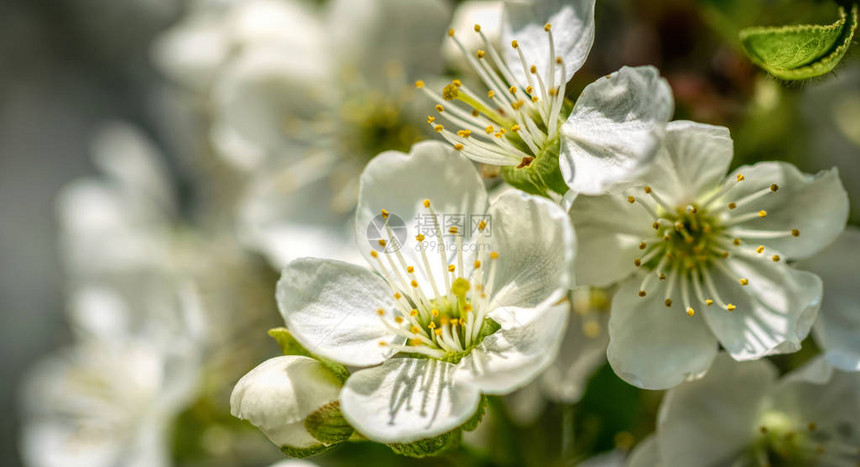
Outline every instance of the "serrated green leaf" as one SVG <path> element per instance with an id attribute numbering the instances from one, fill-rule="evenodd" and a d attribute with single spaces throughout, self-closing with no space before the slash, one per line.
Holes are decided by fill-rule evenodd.
<path id="1" fill-rule="evenodd" d="M 424 439 L 409 443 L 390 443 L 388 445 L 395 453 L 415 458 L 437 455 L 445 451 L 459 446 L 462 432 L 459 428 L 452 431 L 430 438 Z"/>
<path id="2" fill-rule="evenodd" d="M 343 382 L 349 377 L 349 371 L 342 364 L 314 355 L 302 346 L 293 336 L 289 330 L 283 327 L 273 328 L 268 331 L 268 335 L 276 340 L 284 355 L 296 355 L 305 356 L 316 359 L 330 370 Z"/>
<path id="3" fill-rule="evenodd" d="M 476 429 L 482 420 L 484 416 L 486 410 L 487 402 L 487 395 L 482 395 L 478 408 L 469 420 L 468 420 L 459 428 L 463 431 L 472 431 Z"/>
<path id="4" fill-rule="evenodd" d="M 325 444 L 308 448 L 296 448 L 288 446 L 281 446 L 280 449 L 286 456 L 299 459 L 302 459 L 317 455 L 332 449 L 336 445 L 325 446 Z"/>
<path id="5" fill-rule="evenodd" d="M 855 3 L 849 15 L 841 6 L 839 10 L 840 18 L 835 23 L 828 25 L 796 25 L 776 27 L 752 27 L 740 31 L 739 37 L 746 53 L 753 62 L 778 78 L 789 80 L 799 80 L 812 78 L 832 71 L 844 56 L 850 45 L 858 20 L 858 7 Z"/>
<path id="6" fill-rule="evenodd" d="M 304 423 L 305 427 L 312 436 L 318 440 L 326 444 L 336 444 L 345 441 L 350 438 L 354 431 L 353 427 L 344 418 L 340 410 L 340 401 L 334 401 L 320 408 L 308 416 Z"/>

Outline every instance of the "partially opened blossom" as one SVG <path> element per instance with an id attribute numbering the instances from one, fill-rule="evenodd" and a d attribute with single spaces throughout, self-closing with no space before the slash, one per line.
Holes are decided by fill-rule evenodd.
<path id="1" fill-rule="evenodd" d="M 707 371 L 720 343 L 735 360 L 751 360 L 767 355 L 797 351 L 809 331 L 821 303 L 822 283 L 816 275 L 787 266 L 786 261 L 812 256 L 836 238 L 846 225 L 848 200 L 835 169 L 814 175 L 803 174 L 788 163 L 766 162 L 740 168 L 725 176 L 732 157 L 732 142 L 726 128 L 681 121 L 670 123 L 663 148 L 649 173 L 639 179 L 637 186 L 615 195 L 575 197 L 570 212 L 581 244 L 576 261 L 577 277 L 582 285 L 621 284 L 614 296 L 610 318 L 608 358 L 616 373 L 628 382 L 644 388 L 667 388 Z"/>
<path id="2" fill-rule="evenodd" d="M 610 190 L 634 177 L 653 159 L 673 110 L 673 99 L 667 83 L 653 67 L 624 68 L 596 81 L 585 89 L 571 110 L 565 99 L 565 85 L 586 60 L 594 39 L 594 0 L 549 0 L 532 2 L 506 2 L 502 27 L 502 51 L 498 52 L 479 24 L 475 24 L 472 31 L 449 30 L 448 34 L 483 82 L 484 89 L 474 89 L 458 79 L 446 86 L 439 95 L 428 90 L 422 80 L 415 84 L 436 102 L 437 115 L 428 117 L 428 123 L 458 150 L 475 161 L 504 167 L 501 174 L 512 184 L 527 191 L 545 194 L 550 190 L 563 194 L 569 187 L 578 192 L 596 194 Z M 476 34 L 483 44 L 476 50 L 469 50 L 460 36 Z"/>
<path id="3" fill-rule="evenodd" d="M 857 274 L 860 257 L 860 229 L 849 226 L 839 238 L 822 252 L 798 264 L 798 268 L 810 270 L 822 278 L 824 285 L 824 297 L 818 318 L 813 328 L 813 334 L 817 343 L 825 353 L 825 357 L 830 364 L 844 371 L 860 371 L 860 289 Z"/>
<path id="4" fill-rule="evenodd" d="M 482 181 L 472 164 L 441 143 L 429 142 L 415 145 L 410 154 L 389 151 L 376 157 L 363 172 L 356 230 L 358 245 L 373 270 L 337 261 L 309 258 L 293 261 L 283 271 L 277 293 L 280 310 L 294 337 L 312 353 L 349 366 L 370 367 L 353 373 L 346 382 L 340 398 L 342 414 L 360 433 L 374 441 L 393 443 L 410 442 L 447 433 L 466 423 L 478 410 L 481 394 L 505 394 L 530 382 L 551 362 L 558 349 L 567 319 L 566 293 L 571 281 L 569 274 L 574 245 L 573 230 L 562 209 L 548 200 L 514 191 L 505 193 L 489 206 Z"/>
<path id="5" fill-rule="evenodd" d="M 708 466 L 743 465 L 850 466 L 860 461 L 860 374 L 839 372 L 818 358 L 780 379 L 774 366 L 766 360 L 736 363 L 724 353 L 715 358 L 713 367 L 704 378 L 684 384 L 670 390 L 662 402 L 655 436 L 646 440 L 631 456 L 628 465 L 638 467 L 687 465 Z"/>

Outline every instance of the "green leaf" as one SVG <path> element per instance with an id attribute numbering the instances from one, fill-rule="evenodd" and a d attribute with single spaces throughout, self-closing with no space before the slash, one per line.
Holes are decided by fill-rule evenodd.
<path id="1" fill-rule="evenodd" d="M 342 364 L 314 355 L 306 349 L 294 338 L 289 330 L 283 327 L 273 328 L 268 331 L 269 336 L 276 340 L 284 355 L 298 355 L 313 358 L 319 361 L 330 370 L 339 378 L 341 382 L 345 382 L 350 373 Z"/>
<path id="2" fill-rule="evenodd" d="M 392 443 L 388 445 L 395 453 L 411 457 L 423 457 L 437 455 L 447 450 L 459 446 L 461 435 L 461 431 L 459 428 L 452 431 L 430 438 L 424 439 L 409 443 Z"/>
<path id="3" fill-rule="evenodd" d="M 354 431 L 353 427 L 344 418 L 340 410 L 340 401 L 334 401 L 318 409 L 307 417 L 304 423 L 305 427 L 312 436 L 318 440 L 326 444 L 336 444 L 345 441 L 350 438 Z"/>
<path id="4" fill-rule="evenodd" d="M 775 27 L 751 27 L 740 31 L 739 36 L 745 51 L 753 62 L 778 78 L 786 80 L 799 80 L 812 78 L 832 71 L 848 50 L 858 22 L 858 7 L 855 3 L 849 16 L 841 6 L 839 10 L 840 18 L 835 23 L 828 25 L 795 25 Z"/>
<path id="5" fill-rule="evenodd" d="M 463 431 L 472 431 L 476 429 L 482 420 L 484 416 L 487 403 L 487 395 L 482 395 L 479 406 L 471 418 L 464 423 L 459 429 Z"/>
<path id="6" fill-rule="evenodd" d="M 308 448 L 296 448 L 288 446 L 281 446 L 280 449 L 286 456 L 294 458 L 301 459 L 317 455 L 332 449 L 336 445 L 325 446 L 325 444 Z"/>

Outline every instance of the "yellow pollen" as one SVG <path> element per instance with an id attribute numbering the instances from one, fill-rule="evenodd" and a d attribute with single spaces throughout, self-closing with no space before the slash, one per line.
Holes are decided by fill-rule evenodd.
<path id="1" fill-rule="evenodd" d="M 736 308 L 736 306 L 732 304 L 728 304 L 727 306 L 727 310 L 730 311 L 730 312 L 735 310 Z"/>
<path id="2" fill-rule="evenodd" d="M 394 294 L 393 297 L 398 300 L 403 297 L 402 296 L 399 292 L 398 292 Z"/>
<path id="3" fill-rule="evenodd" d="M 444 112 L 444 106 L 440 105 L 442 104 L 437 104 L 435 107 L 436 111 L 442 113 L 440 112 Z"/>
<path id="4" fill-rule="evenodd" d="M 427 123 L 429 123 L 431 124 L 435 122 L 435 117 L 428 115 L 427 118 Z"/>
<path id="5" fill-rule="evenodd" d="M 460 130 L 457 132 L 458 136 L 465 138 L 467 138 L 472 135 L 470 130 L 462 129 L 464 130 Z"/>
<path id="6" fill-rule="evenodd" d="M 444 317 L 440 319 L 440 324 L 443 326 L 447 325 L 450 323 L 450 319 L 446 317 Z"/>
<path id="7" fill-rule="evenodd" d="M 780 256 L 778 255 L 773 255 L 771 259 L 773 260 L 771 261 L 778 262 L 780 260 Z"/>
<path id="8" fill-rule="evenodd" d="M 444 128 L 443 125 L 436 125 L 435 127 L 434 125 L 434 130 L 437 132 L 442 132 Z"/>
<path id="9" fill-rule="evenodd" d="M 661 280 L 665 280 L 666 279 L 666 275 L 664 273 L 660 273 L 658 277 L 660 281 Z"/>
<path id="10" fill-rule="evenodd" d="M 384 347 L 388 345 L 386 342 L 382 341 L 380 341 L 379 344 L 379 346 Z"/>
<path id="11" fill-rule="evenodd" d="M 419 312 L 418 311 L 417 309 L 413 309 L 411 310 L 410 311 L 410 316 L 417 316 Z"/>
<path id="12" fill-rule="evenodd" d="M 731 203 L 729 203 L 728 206 L 729 209 L 735 209 L 737 206 L 737 204 L 733 202 Z"/>
<path id="13" fill-rule="evenodd" d="M 660 226 L 660 223 L 655 221 L 652 225 L 652 227 L 656 230 L 658 230 Z"/>
<path id="14" fill-rule="evenodd" d="M 760 254 L 763 253 L 763 252 L 765 248 L 763 245 L 761 245 L 757 247 L 755 251 Z"/>
<path id="15" fill-rule="evenodd" d="M 664 305 L 667 307 L 671 307 L 672 303 L 672 300 L 668 298 L 664 301 Z"/>
<path id="16" fill-rule="evenodd" d="M 436 326 L 435 322 L 432 322 L 428 324 L 428 328 L 431 329 L 435 329 L 436 327 Z"/>
<path id="17" fill-rule="evenodd" d="M 377 258 L 378 257 L 378 253 L 374 250 L 373 249 L 370 253 L 373 258 Z"/>
<path id="18" fill-rule="evenodd" d="M 407 266 L 407 272 L 411 274 L 414 272 L 414 267 L 412 266 Z"/>
<path id="19" fill-rule="evenodd" d="M 472 116 L 477 118 L 480 114 L 481 113 L 477 110 L 472 110 L 471 115 L 472 113 Z"/>
<path id="20" fill-rule="evenodd" d="M 537 72 L 537 67 L 534 65 L 533 64 L 530 68 L 530 72 L 533 74 L 536 74 Z"/>
<path id="21" fill-rule="evenodd" d="M 737 246 L 741 245 L 741 240 L 737 238 L 733 239 L 733 243 L 736 247 Z"/>
<path id="22" fill-rule="evenodd" d="M 478 260 L 476 260 L 473 265 L 474 269 L 476 269 L 480 268 L 481 264 L 482 263 Z"/>
<path id="23" fill-rule="evenodd" d="M 779 188 L 780 187 L 776 184 L 772 184 L 770 187 L 770 189 L 772 192 L 776 192 Z"/>
<path id="24" fill-rule="evenodd" d="M 511 46 L 515 49 L 517 49 L 519 45 L 517 40 L 513 40 L 511 43 Z"/>
<path id="25" fill-rule="evenodd" d="M 473 310 L 473 306 L 472 305 L 467 303 L 467 304 L 463 305 L 465 306 L 463 307 L 465 312 L 470 312 Z"/>
<path id="26" fill-rule="evenodd" d="M 451 326 L 457 326 L 459 324 L 459 320 L 456 318 L 452 318 L 450 322 Z"/>
<path id="27" fill-rule="evenodd" d="M 631 196 L 628 196 L 627 199 L 628 202 L 632 204 L 633 203 L 635 203 L 635 197 Z"/>
<path id="28" fill-rule="evenodd" d="M 742 181 L 746 179 L 745 178 L 742 174 L 738 174 L 736 178 L 738 183 Z"/>
<path id="29" fill-rule="evenodd" d="M 493 126 L 491 125 L 490 125 L 485 128 L 485 132 L 488 134 L 494 133 L 493 132 L 495 131 Z"/>
<path id="30" fill-rule="evenodd" d="M 458 88 L 462 86 L 462 84 L 461 80 L 457 79 L 455 79 L 452 81 L 452 85 L 453 84 Z"/>
<path id="31" fill-rule="evenodd" d="M 455 265 L 449 265 L 448 267 L 448 271 L 450 272 L 454 272 L 455 270 Z"/>
<path id="32" fill-rule="evenodd" d="M 720 255 L 724 258 L 728 258 L 730 256 L 729 252 L 725 251 Z"/>
<path id="33" fill-rule="evenodd" d="M 449 37 L 453 37 L 455 33 L 455 30 L 452 28 L 448 30 L 448 35 Z"/>
<path id="34" fill-rule="evenodd" d="M 562 58 L 560 57 L 556 57 L 556 64 L 562 64 Z"/>
<path id="35" fill-rule="evenodd" d="M 475 24 L 474 27 L 475 32 L 480 32 L 481 30 L 481 26 L 479 24 Z"/>
<path id="36" fill-rule="evenodd" d="M 495 92 L 491 90 L 487 92 L 487 94 L 490 99 L 494 98 L 495 94 Z"/>
<path id="37" fill-rule="evenodd" d="M 765 210 L 761 210 L 758 212 L 758 216 L 761 218 L 763 218 L 767 216 L 767 212 Z"/>
<path id="38" fill-rule="evenodd" d="M 378 310 L 377 308 L 377 313 L 379 316 L 383 316 L 385 315 L 385 311 L 381 308 L 379 308 Z"/>
<path id="39" fill-rule="evenodd" d="M 525 90 L 526 93 L 531 94 L 532 94 L 534 90 L 532 86 L 527 86 Z"/>
<path id="40" fill-rule="evenodd" d="M 457 234 L 458 232 L 458 228 L 455 226 L 451 226 L 453 227 L 450 227 L 448 231 L 449 231 L 450 234 Z"/>
<path id="41" fill-rule="evenodd" d="M 714 301 L 710 299 L 707 299 L 705 300 L 706 306 L 710 306 L 713 305 Z"/>
<path id="42" fill-rule="evenodd" d="M 386 240 L 384 239 L 379 239 L 378 242 L 379 245 L 384 247 L 385 245 L 386 247 Z"/>
<path id="43" fill-rule="evenodd" d="M 410 284 L 413 288 L 417 288 L 418 286 L 418 282 L 416 280 L 412 280 L 410 283 Z"/>
<path id="44" fill-rule="evenodd" d="M 516 124 L 511 127 L 511 131 L 516 132 L 520 130 L 520 126 L 517 124 Z"/>
<path id="45" fill-rule="evenodd" d="M 551 96 L 556 96 L 558 93 L 558 88 L 553 88 L 549 90 L 548 94 Z"/>
<path id="46" fill-rule="evenodd" d="M 532 96 L 531 100 L 533 101 L 531 102 L 538 102 L 539 98 L 536 96 Z"/>
<path id="47" fill-rule="evenodd" d="M 791 234 L 795 237 L 799 237 L 800 233 L 798 229 L 792 229 Z"/>
<path id="48" fill-rule="evenodd" d="M 398 316 L 394 319 L 396 323 L 401 324 L 404 320 L 404 318 L 400 316 Z"/>
<path id="49" fill-rule="evenodd" d="M 431 312 L 432 316 L 437 317 L 439 316 L 439 311 L 436 309 L 432 309 Z"/>
<path id="50" fill-rule="evenodd" d="M 416 239 L 418 242 L 422 242 L 424 241 L 426 237 L 422 234 L 418 234 L 417 236 L 416 234 Z"/>
<path id="51" fill-rule="evenodd" d="M 463 149 L 464 149 L 464 145 L 459 143 L 455 144 L 453 145 L 455 146 L 453 146 L 455 150 L 460 151 Z"/>
<path id="52" fill-rule="evenodd" d="M 416 80 L 418 81 L 415 81 L 415 87 L 421 89 L 419 88 L 423 88 L 425 85 L 424 81 L 420 80 Z"/>
<path id="53" fill-rule="evenodd" d="M 517 90 L 518 89 L 514 86 L 510 86 L 509 88 L 509 92 L 512 94 L 516 94 Z"/>
<path id="54" fill-rule="evenodd" d="M 447 101 L 457 98 L 459 95 L 459 91 L 456 85 L 452 83 L 452 84 L 447 85 L 443 88 L 442 95 L 443 99 Z"/>
<path id="55" fill-rule="evenodd" d="M 410 330 L 413 334 L 417 334 L 420 332 L 420 328 L 417 328 L 419 327 L 412 325 L 414 326 L 411 326 Z"/>
<path id="56" fill-rule="evenodd" d="M 385 219 L 387 219 L 389 216 L 390 215 L 388 211 L 384 209 L 382 209 L 381 212 L 382 217 Z"/>
<path id="57" fill-rule="evenodd" d="M 650 194 L 652 192 L 652 188 L 650 186 L 646 185 L 643 188 L 643 189 L 646 194 Z"/>
<path id="58" fill-rule="evenodd" d="M 639 297 L 645 297 L 647 295 L 646 291 L 642 290 L 641 289 L 638 293 Z"/>
<path id="59" fill-rule="evenodd" d="M 499 255 L 498 252 L 494 251 L 493 250 L 490 254 L 490 258 L 493 259 L 498 259 Z"/>
<path id="60" fill-rule="evenodd" d="M 429 208 L 431 203 L 429 199 L 425 199 L 423 202 L 423 204 L 425 208 Z"/>
<path id="61" fill-rule="evenodd" d="M 479 231 L 483 231 L 486 227 L 487 226 L 487 222 L 485 220 L 481 220 L 478 225 L 478 227 Z"/>
<path id="62" fill-rule="evenodd" d="M 639 248 L 640 250 L 644 250 L 647 246 L 647 243 L 643 241 L 643 242 L 640 243 Z"/>
<path id="63" fill-rule="evenodd" d="M 641 266 L 642 262 L 641 263 L 641 259 L 637 258 L 635 259 L 634 260 L 634 265 L 637 267 Z"/>
<path id="64" fill-rule="evenodd" d="M 544 30 L 548 32 L 551 28 L 551 24 L 550 23 L 546 23 L 544 27 Z"/>
<path id="65" fill-rule="evenodd" d="M 749 284 L 749 280 L 745 278 L 741 278 L 740 277 L 739 282 L 742 286 L 745 286 Z"/>
<path id="66" fill-rule="evenodd" d="M 694 316 L 695 312 L 693 308 L 692 307 L 688 307 L 686 311 L 687 315 L 691 317 Z"/>
<path id="67" fill-rule="evenodd" d="M 484 58 L 485 54 L 485 52 L 484 51 L 479 49 L 476 53 L 476 57 L 480 59 Z"/>
<path id="68" fill-rule="evenodd" d="M 435 329 L 434 332 L 437 336 L 441 336 L 442 332 L 442 330 L 440 329 Z"/>

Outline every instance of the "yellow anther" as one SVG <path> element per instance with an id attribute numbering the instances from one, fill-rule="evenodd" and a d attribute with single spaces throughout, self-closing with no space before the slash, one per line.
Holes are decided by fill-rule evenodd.
<path id="1" fill-rule="evenodd" d="M 511 128 L 512 133 L 513 132 L 516 132 L 520 130 L 520 126 L 518 124 L 514 124 Z"/>
<path id="2" fill-rule="evenodd" d="M 457 98 L 459 95 L 459 91 L 456 85 L 452 83 L 447 85 L 443 88 L 442 95 L 443 99 L 447 101 Z"/>
<path id="3" fill-rule="evenodd" d="M 647 294 L 645 290 L 641 290 L 638 292 L 638 296 L 641 297 L 645 297 Z"/>
<path id="4" fill-rule="evenodd" d="M 429 208 L 431 203 L 429 199 L 425 199 L 423 202 L 423 204 L 425 208 Z"/>
<path id="5" fill-rule="evenodd" d="M 462 137 L 463 138 L 469 138 L 467 137 L 471 136 L 471 131 L 466 129 L 462 129 L 464 130 L 460 130 L 457 132 L 458 136 Z"/>
<path id="6" fill-rule="evenodd" d="M 767 212 L 765 210 L 761 210 L 758 212 L 758 216 L 761 218 L 765 217 L 767 216 Z"/>
<path id="7" fill-rule="evenodd" d="M 666 300 L 665 298 L 664 305 L 667 307 L 671 307 L 672 303 L 673 303 L 671 299 L 667 298 Z"/>
<path id="8" fill-rule="evenodd" d="M 692 307 L 688 307 L 686 311 L 686 314 L 691 317 L 694 316 L 695 312 L 693 308 Z"/>
<path id="9" fill-rule="evenodd" d="M 435 107 L 436 111 L 441 113 L 442 112 L 445 110 L 443 105 L 439 104 L 438 103 Z"/>
<path id="10" fill-rule="evenodd" d="M 660 273 L 658 277 L 659 280 L 666 280 L 667 276 L 666 277 L 665 273 Z"/>
<path id="11" fill-rule="evenodd" d="M 450 321 L 451 326 L 457 326 L 459 323 L 460 322 L 459 319 L 455 318 L 452 318 Z"/>
<path id="12" fill-rule="evenodd" d="M 480 32 L 481 30 L 481 26 L 479 24 L 475 24 L 474 27 L 475 32 Z"/>
<path id="13" fill-rule="evenodd" d="M 378 253 L 374 250 L 373 249 L 370 253 L 373 258 L 377 258 L 378 257 Z"/>
<path id="14" fill-rule="evenodd" d="M 439 312 L 438 309 L 432 309 L 431 312 L 432 316 L 437 317 L 439 316 Z"/>
<path id="15" fill-rule="evenodd" d="M 406 271 L 407 269 L 407 273 L 411 274 L 414 273 L 414 267 L 412 266 L 407 266 Z"/>
<path id="16" fill-rule="evenodd" d="M 447 317 L 442 317 L 440 320 L 440 325 L 445 326 L 449 324 L 450 323 L 450 319 Z"/>
<path id="17" fill-rule="evenodd" d="M 435 122 L 435 117 L 428 115 L 427 118 L 427 123 L 429 123 L 431 124 Z"/>
<path id="18" fill-rule="evenodd" d="M 512 40 L 511 45 L 514 49 L 517 49 L 519 46 L 518 41 L 516 40 Z"/>
<path id="19" fill-rule="evenodd" d="M 740 277 L 739 282 L 742 286 L 745 286 L 749 284 L 749 280 L 745 278 L 741 278 Z"/>
<path id="20" fill-rule="evenodd" d="M 459 143 L 457 143 L 453 145 L 453 146 L 455 150 L 460 151 L 464 149 L 464 145 Z"/>
<path id="21" fill-rule="evenodd" d="M 737 204 L 733 202 L 732 202 L 728 204 L 728 208 L 730 209 L 734 209 L 737 208 Z"/>
<path id="22" fill-rule="evenodd" d="M 557 64 L 561 65 L 563 60 L 562 59 L 560 56 L 555 58 L 557 59 L 555 60 L 556 64 Z"/>
<path id="23" fill-rule="evenodd" d="M 647 246 L 647 243 L 643 241 L 639 244 L 639 248 L 640 250 L 644 250 Z"/>
<path id="24" fill-rule="evenodd" d="M 736 176 L 737 182 L 741 182 L 741 181 L 745 180 L 745 177 L 741 174 L 739 174 Z"/>
<path id="25" fill-rule="evenodd" d="M 491 90 L 487 92 L 487 94 L 490 99 L 494 98 L 495 94 L 495 92 Z"/>
<path id="26" fill-rule="evenodd" d="M 421 80 L 417 80 L 416 82 L 415 80 L 415 87 L 418 88 L 422 88 L 425 86 L 425 82 Z"/>
<path id="27" fill-rule="evenodd" d="M 455 265 L 449 265 L 447 269 L 448 269 L 449 272 L 454 272 L 455 270 Z"/>
<path id="28" fill-rule="evenodd" d="M 499 255 L 498 252 L 494 251 L 493 250 L 490 254 L 490 258 L 493 259 L 498 259 Z"/>
<path id="29" fill-rule="evenodd" d="M 377 313 L 379 316 L 383 316 L 385 315 L 385 311 L 381 308 L 379 308 L 378 310 L 377 308 Z"/>
<path id="30" fill-rule="evenodd" d="M 385 239 L 379 239 L 378 242 L 379 245 L 383 247 L 386 246 L 386 242 L 387 243 Z"/>
<path id="31" fill-rule="evenodd" d="M 640 267 L 642 263 L 642 262 L 640 258 L 636 258 L 635 260 L 634 258 L 634 264 L 636 267 Z"/>
<path id="32" fill-rule="evenodd" d="M 413 288 L 417 288 L 418 286 L 418 282 L 416 280 L 412 280 L 410 283 L 410 284 Z"/>
<path id="33" fill-rule="evenodd" d="M 481 265 L 481 261 L 477 260 L 473 263 L 474 270 L 475 269 L 479 269 Z"/>
<path id="34" fill-rule="evenodd" d="M 740 246 L 741 244 L 741 240 L 738 238 L 734 238 L 732 241 L 732 243 L 736 246 Z"/>
<path id="35" fill-rule="evenodd" d="M 417 316 L 419 313 L 417 309 L 411 309 L 409 313 L 411 317 Z"/>
<path id="36" fill-rule="evenodd" d="M 757 247 L 755 251 L 760 254 L 765 250 L 765 247 L 762 245 L 761 245 Z"/>
<path id="37" fill-rule="evenodd" d="M 453 37 L 455 33 L 455 30 L 452 28 L 447 31 L 449 37 Z"/>
<path id="38" fill-rule="evenodd" d="M 800 233 L 798 229 L 792 229 L 791 234 L 795 237 L 799 237 Z"/>
<path id="39" fill-rule="evenodd" d="M 628 196 L 627 199 L 628 202 L 632 204 L 633 203 L 635 203 L 635 197 L 631 196 Z"/>
<path id="40" fill-rule="evenodd" d="M 736 306 L 732 304 L 728 304 L 726 308 L 727 308 L 728 311 L 734 311 L 736 308 Z"/>
<path id="41" fill-rule="evenodd" d="M 439 124 L 441 125 L 436 125 L 434 126 L 434 130 L 437 132 L 442 132 L 444 129 L 443 125 Z"/>
<path id="42" fill-rule="evenodd" d="M 441 336 L 442 332 L 442 330 L 440 329 L 435 329 L 434 332 L 437 336 Z"/>
<path id="43" fill-rule="evenodd" d="M 531 100 L 533 101 L 531 102 L 538 102 L 539 98 L 536 96 L 532 96 Z"/>
<path id="44" fill-rule="evenodd" d="M 537 67 L 535 65 L 531 65 L 530 69 L 530 73 L 535 74 L 537 73 Z"/>
<path id="45" fill-rule="evenodd" d="M 480 59 L 484 58 L 485 54 L 485 52 L 484 51 L 479 49 L 479 50 L 476 51 L 476 56 L 479 60 Z"/>
<path id="46" fill-rule="evenodd" d="M 550 23 L 546 23 L 544 27 L 544 30 L 548 32 L 551 28 L 551 24 Z"/>
<path id="47" fill-rule="evenodd" d="M 384 347 L 388 345 L 387 342 L 381 341 L 378 344 L 379 346 Z"/>
<path id="48" fill-rule="evenodd" d="M 721 253 L 721 255 L 724 259 L 729 257 L 730 255 L 728 251 L 725 251 Z"/>
<path id="49" fill-rule="evenodd" d="M 462 84 L 461 80 L 457 79 L 455 79 L 452 81 L 452 85 L 453 84 L 458 88 L 462 86 Z"/>
<path id="50" fill-rule="evenodd" d="M 390 215 L 388 211 L 384 209 L 382 209 L 381 212 L 382 217 L 385 219 L 387 219 Z"/>
<path id="51" fill-rule="evenodd" d="M 411 333 L 416 334 L 420 333 L 420 328 L 416 326 L 412 325 L 410 329 Z"/>
<path id="52" fill-rule="evenodd" d="M 396 316 L 394 319 L 395 322 L 399 324 L 402 324 L 404 320 L 404 318 L 400 316 Z"/>
<path id="53" fill-rule="evenodd" d="M 780 187 L 776 184 L 772 184 L 770 187 L 770 189 L 772 192 L 776 192 L 779 188 Z"/>
<path id="54" fill-rule="evenodd" d="M 449 233 L 453 235 L 453 234 L 457 234 L 459 230 L 458 227 L 454 226 L 453 226 L 448 229 L 448 231 Z"/>
<path id="55" fill-rule="evenodd" d="M 525 88 L 525 92 L 529 94 L 532 94 L 534 90 L 532 86 L 528 86 Z"/>
<path id="56" fill-rule="evenodd" d="M 650 186 L 646 185 L 643 188 L 643 189 L 646 194 L 650 194 L 652 192 L 652 188 Z"/>
<path id="57" fill-rule="evenodd" d="M 518 89 L 514 86 L 510 86 L 509 89 L 508 89 L 511 94 L 516 94 L 517 90 Z"/>
<path id="58" fill-rule="evenodd" d="M 558 95 L 559 90 L 557 89 L 559 88 L 553 88 L 549 90 L 548 93 L 550 96 L 554 96 Z"/>
<path id="59" fill-rule="evenodd" d="M 470 312 L 473 310 L 473 306 L 471 304 L 467 303 L 468 304 L 465 304 L 463 308 L 465 312 Z"/>
<path id="60" fill-rule="evenodd" d="M 424 241 L 426 237 L 422 234 L 418 234 L 417 236 L 416 234 L 416 239 L 418 242 L 422 242 Z"/>
<path id="61" fill-rule="evenodd" d="M 487 226 L 487 222 L 485 220 L 481 220 L 478 225 L 478 229 L 479 231 L 483 231 Z"/>
<path id="62" fill-rule="evenodd" d="M 493 126 L 491 125 L 490 125 L 485 128 L 485 130 L 486 134 L 490 134 L 494 132 L 495 130 Z"/>
<path id="63" fill-rule="evenodd" d="M 431 329 L 435 329 L 436 327 L 436 326 L 435 322 L 432 322 L 428 324 L 428 328 Z"/>
<path id="64" fill-rule="evenodd" d="M 771 259 L 772 259 L 773 262 L 778 262 L 780 260 L 780 256 L 778 255 L 773 255 Z"/>
<path id="65" fill-rule="evenodd" d="M 399 292 L 396 292 L 393 296 L 396 300 L 400 300 L 398 299 L 402 298 L 402 296 Z"/>
<path id="66" fill-rule="evenodd" d="M 709 306 L 713 305 L 714 301 L 710 299 L 707 299 L 705 300 L 706 306 L 711 307 Z"/>
<path id="67" fill-rule="evenodd" d="M 660 226 L 660 223 L 656 221 L 652 224 L 652 228 L 656 230 L 658 230 Z"/>

